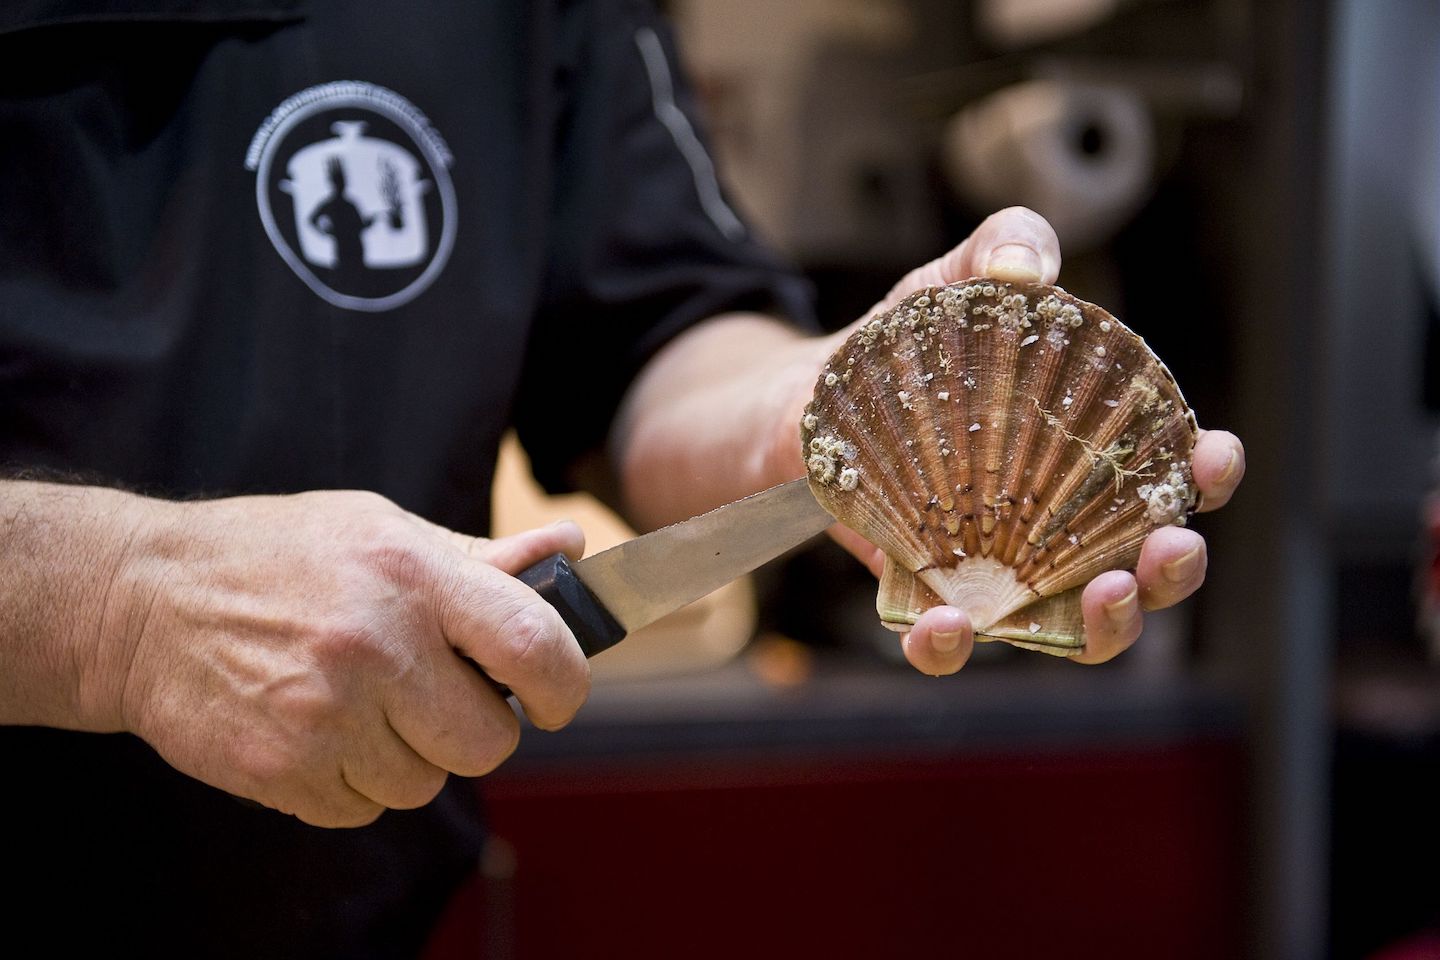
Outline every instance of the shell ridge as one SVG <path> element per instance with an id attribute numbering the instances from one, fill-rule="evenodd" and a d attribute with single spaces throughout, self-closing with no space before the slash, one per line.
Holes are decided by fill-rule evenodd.
<path id="1" fill-rule="evenodd" d="M 982 424 L 984 462 L 983 467 L 984 493 L 977 508 L 982 509 L 982 554 L 988 556 L 994 552 L 998 542 L 998 531 L 1009 514 L 1006 498 L 1011 495 L 1004 485 L 1002 453 L 1010 436 L 1011 410 L 1009 399 L 1014 393 L 1016 340 L 1010 338 L 1004 329 L 984 331 L 995 343 L 996 362 L 986 392 L 989 401 Z"/>
<path id="2" fill-rule="evenodd" d="M 949 484 L 943 478 L 947 476 L 947 457 L 955 453 L 947 445 L 948 433 L 945 406 L 933 404 L 928 381 L 906 382 L 904 390 L 895 392 L 900 415 L 903 419 L 908 411 L 908 439 L 917 469 L 917 509 L 925 526 L 926 538 L 932 548 L 931 556 L 936 555 L 946 548 L 941 535 L 953 536 L 947 527 L 945 513 L 941 506 L 941 498 Z M 907 344 L 908 354 L 925 353 L 925 342 L 918 345 Z"/>
<path id="3" fill-rule="evenodd" d="M 984 438 L 977 438 L 974 434 L 984 429 L 983 419 L 986 413 L 986 393 L 988 383 L 975 361 L 967 366 L 966 387 L 971 393 L 967 415 L 971 422 L 961 427 L 966 433 L 969 483 L 965 498 L 967 515 L 972 523 L 968 535 L 967 553 L 972 556 L 983 556 L 987 548 L 987 538 L 984 529 L 985 504 L 984 499 L 986 491 Z M 973 332 L 974 354 L 982 354 L 987 340 L 983 332 Z"/>
<path id="4" fill-rule="evenodd" d="M 862 431 L 855 440 L 849 440 L 837 430 L 833 436 L 856 445 L 858 455 L 862 450 L 874 454 L 868 460 L 869 468 L 858 472 L 857 486 L 874 487 L 880 494 L 880 503 L 893 503 L 903 483 L 896 470 L 894 460 L 877 449 L 879 431 Z M 921 556 L 920 544 L 907 543 L 884 533 L 894 527 L 884 522 L 891 519 L 887 512 L 875 509 L 868 500 L 860 500 L 866 509 L 867 523 L 853 526 L 859 531 L 874 530 L 880 532 L 869 538 L 889 554 L 904 556 L 908 559 Z M 834 494 L 828 487 L 822 502 L 834 515 L 837 510 L 832 507 Z M 828 422 L 840 420 L 840 410 L 824 410 Z M 852 400 L 849 409 L 853 412 L 859 405 Z"/>
<path id="5" fill-rule="evenodd" d="M 1075 405 L 1081 409 L 1070 415 L 1069 425 L 1053 412 L 1037 406 L 1038 414 L 1045 419 L 1063 442 L 1061 446 L 1064 465 L 1057 472 L 1059 478 L 1058 485 L 1050 494 L 1050 501 L 1060 503 L 1060 510 L 1053 512 L 1051 518 L 1039 526 L 1039 542 L 1032 545 L 1040 546 L 1066 527 L 1075 517 L 1076 512 L 1084 506 L 1085 498 L 1097 491 L 1100 477 L 1123 478 L 1132 453 L 1117 450 L 1086 439 L 1070 427 L 1083 430 L 1083 413 L 1088 401 L 1095 396 L 1092 391 L 1088 397 L 1082 393 Z"/>
<path id="6" fill-rule="evenodd" d="M 1091 551 L 1076 556 L 1067 567 L 1057 567 L 1034 579 L 1035 589 L 1041 593 L 1051 593 L 1082 586 L 1099 574 L 1111 569 L 1133 569 L 1148 531 L 1122 531 L 1109 540 L 1094 544 Z"/>
<path id="7" fill-rule="evenodd" d="M 999 552 L 1006 562 L 1013 565 L 1028 536 L 1028 530 L 1034 522 L 1037 480 L 1033 465 L 1037 460 L 1043 462 L 1046 456 L 1037 453 L 1045 434 L 1041 427 L 1043 419 L 1034 414 L 1021 410 L 1021 434 L 1016 440 L 1007 486 L 1019 494 L 1013 522 L 1007 525 L 1002 546 Z M 1038 409 L 1043 409 L 1037 397 L 1051 395 L 1061 369 L 1060 352 L 1037 347 L 1039 334 L 1028 334 L 1022 341 L 1016 358 L 1020 360 L 1019 351 L 1032 348 L 1038 351 L 1038 360 L 1031 365 L 1033 377 L 1017 386 L 1017 396 L 1030 398 Z M 1032 465 L 1028 477 L 1025 472 L 1027 463 Z"/>
<path id="8" fill-rule="evenodd" d="M 958 544 L 950 549 L 962 551 L 958 556 L 978 555 L 980 548 L 978 524 L 972 494 L 977 483 L 968 428 L 972 422 L 975 381 L 972 370 L 973 358 L 965 335 L 967 330 L 957 297 L 950 302 L 961 315 L 945 330 L 951 345 L 949 374 L 952 392 L 950 416 L 951 434 L 958 447 L 963 447 L 963 454 L 957 449 L 956 465 L 958 472 L 946 493 L 957 503 L 955 509 L 958 522 Z"/>
<path id="9" fill-rule="evenodd" d="M 898 362 L 901 358 L 897 351 L 890 354 L 890 361 L 896 363 L 893 368 L 887 363 L 887 371 L 891 373 L 890 380 L 875 407 L 885 426 L 884 435 L 877 432 L 876 436 L 905 436 L 911 445 L 894 451 L 895 456 L 888 461 L 897 469 L 887 472 L 887 502 L 893 509 L 906 502 L 915 503 L 919 494 L 927 485 L 925 472 L 914 450 L 914 430 L 898 396 L 901 368 Z M 932 537 L 926 535 L 923 517 L 915 524 L 907 524 L 897 511 L 894 515 L 897 525 L 905 530 L 906 539 L 913 552 L 913 557 L 907 557 L 907 565 L 911 572 L 926 564 L 926 559 L 933 551 Z"/>

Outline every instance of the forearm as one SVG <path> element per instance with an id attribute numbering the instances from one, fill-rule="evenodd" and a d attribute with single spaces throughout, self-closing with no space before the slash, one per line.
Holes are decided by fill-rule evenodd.
<path id="1" fill-rule="evenodd" d="M 770 318 L 752 314 L 729 314 L 713 319 L 679 337 L 652 360 L 628 394 L 612 436 L 611 455 L 621 481 L 623 497 L 630 519 L 641 527 L 650 528 L 687 517 L 801 474 L 799 418 L 820 366 L 833 347 L 832 338 L 806 337 Z"/>
<path id="2" fill-rule="evenodd" d="M 124 588 L 122 570 L 127 552 L 158 502 L 106 488 L 0 480 L 0 723 L 41 725 L 101 731 L 120 729 L 118 688 L 124 684 L 124 619 L 131 606 L 120 602 Z"/>

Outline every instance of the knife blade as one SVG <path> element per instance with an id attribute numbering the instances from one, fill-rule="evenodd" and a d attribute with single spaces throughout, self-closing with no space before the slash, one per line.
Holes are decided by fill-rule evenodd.
<path id="1" fill-rule="evenodd" d="M 518 575 L 559 611 L 588 658 L 610 647 L 629 634 L 702 597 L 816 535 L 835 521 L 812 496 L 805 478 L 784 483 L 690 519 L 653 531 L 571 564 L 563 554 L 554 554 Z"/>

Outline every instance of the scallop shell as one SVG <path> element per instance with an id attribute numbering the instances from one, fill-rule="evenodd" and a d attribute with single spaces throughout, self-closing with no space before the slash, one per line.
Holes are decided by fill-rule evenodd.
<path id="1" fill-rule="evenodd" d="M 1198 501 L 1189 466 L 1198 427 L 1169 371 L 1138 336 L 1101 308 L 1077 299 L 1058 287 L 979 279 L 918 291 L 887 312 L 870 317 L 828 360 L 802 420 L 802 442 L 811 488 L 826 510 L 882 548 L 889 558 L 877 603 L 882 622 L 903 630 L 925 609 L 942 601 L 966 609 L 980 639 L 994 639 L 1062 655 L 1081 652 L 1084 640 L 1079 598 L 1084 585 L 1104 570 L 1134 568 L 1145 537 L 1158 526 L 1183 523 Z"/>

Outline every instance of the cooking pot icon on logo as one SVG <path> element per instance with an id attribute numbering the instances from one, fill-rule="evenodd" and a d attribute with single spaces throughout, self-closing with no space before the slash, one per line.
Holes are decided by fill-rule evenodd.
<path id="1" fill-rule="evenodd" d="M 311 264 L 328 269 L 382 269 L 413 266 L 424 261 L 430 250 L 422 196 L 432 185 L 423 176 L 421 163 L 403 147 L 387 141 L 363 136 L 365 121 L 341 121 L 331 125 L 336 137 L 300 149 L 291 159 L 279 188 L 291 195 L 301 255 Z"/>
<path id="2" fill-rule="evenodd" d="M 336 81 L 299 92 L 277 107 L 258 129 L 246 154 L 246 167 L 256 173 L 256 200 L 262 226 L 281 258 L 314 293 L 339 308 L 373 312 L 390 310 L 414 299 L 441 275 L 456 236 L 455 191 L 447 169 L 453 161 L 448 147 L 422 112 L 395 91 L 360 81 Z"/>

